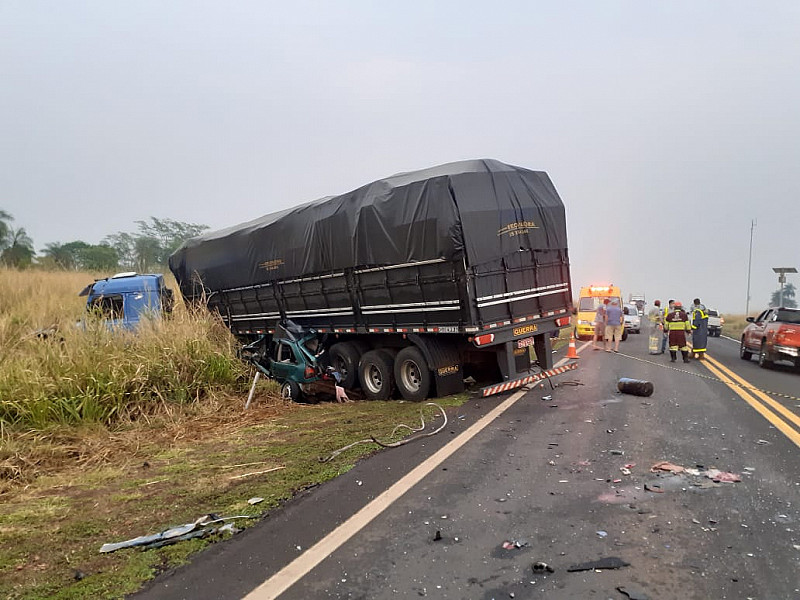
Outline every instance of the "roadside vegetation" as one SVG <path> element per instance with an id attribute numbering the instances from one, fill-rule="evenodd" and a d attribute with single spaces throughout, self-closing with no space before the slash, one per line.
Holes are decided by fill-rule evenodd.
<path id="1" fill-rule="evenodd" d="M 180 564 L 217 538 L 191 540 L 153 550 L 128 549 L 100 555 L 100 545 L 158 532 L 208 514 L 261 516 L 298 492 L 350 470 L 358 459 L 378 449 L 374 444 L 360 444 L 323 463 L 320 458 L 373 434 L 390 442 L 397 423 L 418 427 L 422 408 L 427 423 L 436 422 L 436 408 L 398 401 L 308 405 L 285 403 L 272 382 L 261 382 L 249 411 L 242 410 L 253 373 L 236 356 L 237 345 L 224 326 L 205 311 L 195 313 L 178 304 L 173 318 L 145 326 L 138 334 L 113 333 L 85 316 L 79 290 L 102 274 L 66 271 L 52 272 L 0 268 L 0 598 L 117 598 L 134 591 L 160 571 Z M 444 407 L 461 405 L 467 394 L 436 401 Z M 256 519 L 236 522 L 237 528 L 252 525 Z M 265 499 L 254 506 L 246 501 L 254 496 Z"/>
<path id="2" fill-rule="evenodd" d="M 746 315 L 723 315 L 724 320 L 724 324 L 722 327 L 722 335 L 738 340 L 740 339 L 744 329 L 748 324 L 746 321 Z"/>

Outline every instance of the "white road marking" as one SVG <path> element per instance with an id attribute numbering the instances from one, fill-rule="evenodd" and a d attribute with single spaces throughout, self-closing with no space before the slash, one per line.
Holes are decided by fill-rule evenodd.
<path id="1" fill-rule="evenodd" d="M 529 389 L 521 389 L 497 406 L 462 433 L 412 470 L 309 549 L 245 596 L 245 600 L 274 600 L 362 529 L 443 462 L 526 394 Z M 565 358 L 557 362 L 555 366 L 561 366 L 569 361 Z"/>

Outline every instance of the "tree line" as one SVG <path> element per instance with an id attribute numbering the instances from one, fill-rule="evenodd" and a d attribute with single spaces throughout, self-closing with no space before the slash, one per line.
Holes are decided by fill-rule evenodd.
<path id="1" fill-rule="evenodd" d="M 99 244 L 91 244 L 78 240 L 67 242 L 52 242 L 45 245 L 38 255 L 34 249 L 34 244 L 24 227 L 13 227 L 13 215 L 0 208 L 0 264 L 19 269 L 35 267 L 69 270 L 106 271 L 126 269 L 142 273 L 154 270 L 167 270 L 169 256 L 186 240 L 208 230 L 209 226 L 152 217 L 145 221 L 134 221 L 137 227 L 135 232 L 120 232 L 106 236 Z"/>

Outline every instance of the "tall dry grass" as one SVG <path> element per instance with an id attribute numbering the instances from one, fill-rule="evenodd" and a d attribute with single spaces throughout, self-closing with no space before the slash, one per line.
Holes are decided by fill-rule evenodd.
<path id="1" fill-rule="evenodd" d="M 221 390 L 244 390 L 247 383 L 247 367 L 236 358 L 236 343 L 226 328 L 206 311 L 189 311 L 179 302 L 172 317 L 147 323 L 134 332 L 111 331 L 101 322 L 88 319 L 82 327 L 75 326 L 84 316 L 84 299 L 77 296 L 78 292 L 95 278 L 91 273 L 20 271 L 0 268 L 0 431 L 41 430 L 58 424 L 110 423 L 123 419 L 135 419 L 175 404 L 192 402 Z M 50 334 L 44 339 L 35 333 L 47 328 Z"/>
<path id="2" fill-rule="evenodd" d="M 724 318 L 724 323 L 722 326 L 722 335 L 739 340 L 744 329 L 748 324 L 746 321 L 746 315 L 728 315 L 726 314 L 721 316 Z"/>

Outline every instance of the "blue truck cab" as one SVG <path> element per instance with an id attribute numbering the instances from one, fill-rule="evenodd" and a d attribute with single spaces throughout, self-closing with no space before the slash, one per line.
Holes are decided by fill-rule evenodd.
<path id="1" fill-rule="evenodd" d="M 141 274 L 127 272 L 117 274 L 111 277 L 97 280 L 82 290 L 78 296 L 87 296 L 86 307 L 88 311 L 95 313 L 107 323 L 109 327 L 133 330 L 142 319 L 162 316 L 171 312 L 174 302 L 173 291 L 165 286 L 163 274 Z"/>

